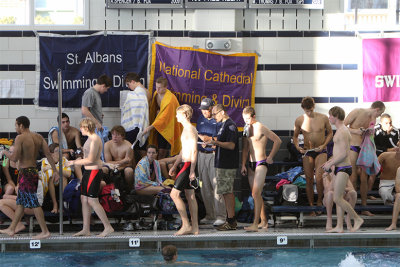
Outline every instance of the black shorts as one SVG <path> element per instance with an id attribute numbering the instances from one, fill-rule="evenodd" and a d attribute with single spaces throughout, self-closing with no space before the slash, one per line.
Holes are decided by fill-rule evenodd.
<path id="1" fill-rule="evenodd" d="M 336 176 L 338 172 L 342 172 L 347 173 L 350 177 L 352 173 L 352 166 L 338 166 L 340 167 L 335 167 L 334 173 Z"/>
<path id="2" fill-rule="evenodd" d="M 82 195 L 93 198 L 98 198 L 100 188 L 100 184 L 103 177 L 103 173 L 101 169 L 96 169 L 98 170 L 85 170 L 83 174 L 81 188 L 81 195 Z"/>
<path id="3" fill-rule="evenodd" d="M 266 166 L 268 168 L 269 165 L 268 164 L 266 161 L 266 159 L 263 160 L 262 160 L 255 162 L 249 162 L 249 166 L 251 170 L 252 169 L 255 173 L 256 168 L 259 166 Z"/>
<path id="4" fill-rule="evenodd" d="M 313 151 L 305 152 L 307 153 L 303 156 L 308 156 L 313 158 L 314 159 L 321 154 L 325 153 L 326 154 L 327 154 L 327 150 L 325 149 L 321 150 L 323 151 Z"/>
<path id="5" fill-rule="evenodd" d="M 174 188 L 180 191 L 182 191 L 186 189 L 192 189 L 192 187 L 190 187 L 190 180 L 189 176 L 190 172 L 191 164 L 190 162 L 185 162 L 179 173 L 177 174 L 174 186 Z"/>
<path id="6" fill-rule="evenodd" d="M 158 148 L 160 149 L 164 149 L 168 150 L 171 149 L 171 145 L 170 144 L 161 134 L 157 132 L 157 136 Z"/>
<path id="7" fill-rule="evenodd" d="M 355 146 L 351 145 L 350 147 L 350 151 L 351 150 L 357 153 L 360 153 L 361 148 L 359 147 L 361 146 Z"/>
<path id="8" fill-rule="evenodd" d="M 124 138 L 132 144 L 136 141 L 137 136 L 140 130 L 140 129 L 136 127 L 136 128 L 130 131 L 126 132 L 126 137 Z M 135 143 L 134 149 L 141 150 L 146 150 L 146 149 L 148 145 L 148 140 L 146 140 L 145 144 L 142 146 L 139 145 L 139 141 Z"/>

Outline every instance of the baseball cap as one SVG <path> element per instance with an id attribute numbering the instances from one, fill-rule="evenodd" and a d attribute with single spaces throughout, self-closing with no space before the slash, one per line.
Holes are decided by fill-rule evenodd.
<path id="1" fill-rule="evenodd" d="M 214 101 L 209 98 L 204 98 L 201 102 L 201 104 L 199 108 L 199 109 L 203 110 L 207 110 L 212 106 L 214 105 Z"/>

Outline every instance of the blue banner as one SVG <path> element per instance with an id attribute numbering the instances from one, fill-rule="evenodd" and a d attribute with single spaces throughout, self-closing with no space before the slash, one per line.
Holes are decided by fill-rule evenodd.
<path id="1" fill-rule="evenodd" d="M 149 40 L 148 34 L 109 34 L 106 35 L 102 34 L 87 36 L 39 36 L 40 64 L 40 75 L 38 99 L 38 107 L 57 107 L 58 102 L 57 77 L 57 70 L 62 69 L 63 87 L 63 108 L 80 108 L 82 96 L 84 92 L 95 84 L 98 77 L 103 74 L 106 74 L 113 79 L 113 85 L 106 93 L 101 96 L 103 107 L 119 107 L 120 91 L 126 89 L 124 79 L 124 75 L 129 72 L 136 72 L 142 79 L 142 83 L 146 84 L 147 75 Z"/>

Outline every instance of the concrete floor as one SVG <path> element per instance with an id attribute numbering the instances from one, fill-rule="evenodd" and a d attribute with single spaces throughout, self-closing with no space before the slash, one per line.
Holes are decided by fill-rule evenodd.
<path id="1" fill-rule="evenodd" d="M 32 237 L 38 233 L 39 229 L 36 225 L 32 234 L 25 232 L 12 237 L 0 235 L 1 252 L 22 251 L 86 251 L 144 249 L 157 250 L 167 244 L 173 244 L 182 249 L 203 249 L 244 248 L 311 248 L 334 247 L 395 247 L 400 243 L 400 231 L 394 231 L 388 232 L 384 230 L 389 224 L 386 218 L 381 226 L 375 227 L 365 226 L 355 233 L 346 232 L 338 234 L 325 233 L 324 225 L 298 228 L 294 222 L 284 221 L 274 227 L 270 227 L 267 231 L 262 231 L 255 233 L 246 232 L 243 227 L 249 224 L 239 224 L 236 231 L 219 232 L 211 225 L 200 225 L 200 235 L 174 236 L 175 231 L 161 230 L 118 231 L 105 238 L 94 236 L 102 230 L 101 225 L 96 224 L 90 237 L 72 237 L 73 233 L 77 232 L 81 226 L 77 224 L 72 228 L 65 225 L 63 235 L 57 230 L 58 224 L 49 224 L 52 236 L 45 240 L 40 240 L 40 248 L 34 249 L 30 248 Z M 317 221 L 324 224 L 324 220 L 321 216 Z M 139 247 L 129 247 L 135 244 Z M 288 244 L 277 244 L 284 243 L 286 239 Z"/>

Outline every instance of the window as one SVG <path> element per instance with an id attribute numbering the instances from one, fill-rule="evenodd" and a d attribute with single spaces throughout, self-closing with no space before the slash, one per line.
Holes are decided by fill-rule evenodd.
<path id="1" fill-rule="evenodd" d="M 345 10 L 346 24 L 352 28 L 360 30 L 365 29 L 374 30 L 390 29 L 395 27 L 397 23 L 396 14 L 399 0 L 345 0 Z"/>
<path id="2" fill-rule="evenodd" d="M 83 25 L 84 19 L 83 0 L 71 0 L 67 1 L 63 0 L 35 0 L 35 19 L 34 24 L 44 24 L 67 25 Z"/>
<path id="3" fill-rule="evenodd" d="M 71 28 L 71 26 L 84 28 L 88 28 L 88 15 L 89 1 L 81 0 L 0 0 L 0 27 L 25 26 L 29 28 L 53 28 L 51 27 L 60 28 Z"/>
<path id="4" fill-rule="evenodd" d="M 4 0 L 0 2 L 0 24 L 11 25 L 25 25 L 29 24 L 29 0 Z"/>
<path id="5" fill-rule="evenodd" d="M 350 4 L 349 3 L 349 8 L 354 9 L 356 8 L 361 9 L 387 9 L 388 7 L 388 0 L 361 0 L 363 1 L 357 0 L 349 0 Z"/>

